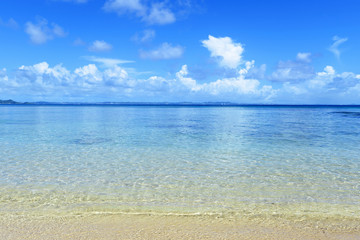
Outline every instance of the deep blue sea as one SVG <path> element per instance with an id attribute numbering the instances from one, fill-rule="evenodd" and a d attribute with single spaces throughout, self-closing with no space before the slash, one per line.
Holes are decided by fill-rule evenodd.
<path id="1" fill-rule="evenodd" d="M 29 214 L 33 213 L 82 214 L 118 212 L 166 214 L 212 214 L 237 216 L 268 215 L 272 214 L 319 217 L 356 217 L 360 215 L 360 107 L 292 106 L 239 106 L 233 107 L 187 106 L 52 106 L 2 105 L 0 109 L 0 214 Z"/>

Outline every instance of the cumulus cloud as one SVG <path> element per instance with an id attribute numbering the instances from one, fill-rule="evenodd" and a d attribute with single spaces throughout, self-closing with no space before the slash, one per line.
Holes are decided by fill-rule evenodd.
<path id="1" fill-rule="evenodd" d="M 329 51 L 332 52 L 339 60 L 340 56 L 341 52 L 340 53 L 339 46 L 348 40 L 348 38 L 341 38 L 337 36 L 334 36 L 333 39 L 333 44 L 329 47 Z"/>
<path id="2" fill-rule="evenodd" d="M 335 76 L 335 71 L 333 67 L 331 66 L 326 66 L 322 72 L 317 72 L 314 78 L 310 79 L 307 84 L 308 87 L 313 89 L 316 88 L 321 88 L 328 84 L 328 83 L 332 82 Z"/>
<path id="3" fill-rule="evenodd" d="M 77 68 L 74 72 L 80 80 L 80 81 L 77 82 L 82 82 L 85 86 L 102 83 L 100 82 L 102 81 L 102 77 L 101 73 L 98 69 L 95 64 L 90 64 L 85 66 Z"/>
<path id="4" fill-rule="evenodd" d="M 197 91 L 201 90 L 202 87 L 201 86 L 197 84 L 196 80 L 195 80 L 191 78 L 186 76 L 189 74 L 187 65 L 183 65 L 180 71 L 176 73 L 176 76 L 179 81 L 186 87 L 192 91 Z"/>
<path id="5" fill-rule="evenodd" d="M 0 93 L 11 93 L 17 97 L 19 92 L 27 96 L 38 96 L 45 100 L 52 100 L 57 96 L 61 99 L 66 99 L 70 96 L 79 98 L 84 97 L 84 101 L 95 101 L 95 96 L 101 96 L 101 100 L 114 101 L 158 101 L 229 101 L 241 103 L 330 104 L 346 104 L 359 102 L 360 90 L 360 74 L 349 72 L 338 72 L 330 65 L 326 66 L 320 71 L 314 71 L 311 65 L 312 55 L 304 52 L 298 53 L 294 60 L 280 61 L 275 71 L 271 75 L 266 76 L 266 65 L 255 67 L 255 60 L 247 61 L 242 58 L 243 48 L 241 44 L 235 43 L 229 38 L 216 38 L 209 35 L 209 40 L 203 41 L 203 45 L 207 47 L 219 61 L 219 64 L 225 68 L 218 69 L 225 73 L 230 72 L 232 74 L 211 75 L 211 79 L 205 82 L 198 79 L 187 65 L 182 65 L 178 72 L 163 77 L 149 73 L 139 75 L 130 68 L 123 68 L 121 64 L 129 63 L 133 61 L 92 56 L 83 57 L 92 62 L 71 71 L 60 64 L 51 67 L 46 61 L 29 66 L 21 66 L 11 75 L 4 69 L 0 70 Z M 139 52 L 143 58 L 158 59 L 167 59 L 179 57 L 183 54 L 183 48 L 165 43 L 153 50 Z M 272 85 L 267 84 L 268 80 L 278 82 Z M 228 53 L 231 49 L 235 51 L 235 55 Z"/>
<path id="6" fill-rule="evenodd" d="M 134 82 L 135 81 L 130 80 L 126 71 L 126 70 L 118 66 L 112 66 L 114 67 L 105 70 L 103 74 L 104 81 L 105 85 L 110 86 L 118 86 L 129 87 L 133 86 Z"/>
<path id="7" fill-rule="evenodd" d="M 203 40 L 202 42 L 203 46 L 207 48 L 210 52 L 211 53 L 211 57 L 214 57 L 218 59 L 220 65 L 224 67 L 231 68 L 236 68 L 241 64 L 242 60 L 242 55 L 244 50 L 243 46 L 239 43 L 234 43 L 232 39 L 229 37 L 223 37 L 217 38 L 210 35 L 209 34 L 208 40 Z"/>
<path id="8" fill-rule="evenodd" d="M 311 54 L 307 53 L 300 53 L 296 56 L 296 60 L 288 61 L 280 61 L 276 70 L 267 78 L 270 80 L 284 83 L 278 92 L 278 97 L 276 101 L 284 103 L 300 103 L 335 104 L 352 103 L 349 99 L 356 99 L 354 89 L 360 81 L 357 77 L 357 74 L 350 72 L 337 73 L 333 66 L 325 66 L 322 71 L 316 72 L 310 64 L 311 62 Z M 351 97 L 347 95 L 351 88 Z"/>
<path id="9" fill-rule="evenodd" d="M 130 75 L 127 70 L 117 64 L 121 64 L 121 60 L 111 59 L 98 59 L 94 57 L 95 63 L 88 64 L 71 71 L 60 64 L 53 66 L 43 62 L 29 66 L 20 66 L 11 77 L 5 68 L 0 70 L 0 91 L 10 97 L 9 93 L 13 92 L 14 96 L 18 96 L 20 91 L 23 95 L 37 97 L 46 100 L 52 100 L 57 96 L 61 99 L 70 99 L 67 97 L 85 97 L 84 101 L 94 101 L 94 96 L 100 96 L 104 99 L 112 101 L 131 100 L 155 100 L 191 101 L 195 100 L 206 101 L 229 101 L 245 103 L 353 103 L 359 100 L 360 88 L 360 80 L 357 74 L 350 72 L 337 73 L 333 66 L 326 66 L 322 71 L 316 72 L 313 78 L 298 82 L 285 82 L 277 89 L 270 85 L 262 84 L 260 80 L 250 77 L 250 73 L 255 67 L 254 61 L 246 61 L 237 71 L 237 75 L 233 77 L 218 78 L 208 82 L 199 82 L 192 77 L 187 65 L 183 65 L 179 71 L 172 77 L 150 76 L 146 78 L 135 78 Z M 113 62 L 100 68 L 95 64 L 108 61 Z"/>
<path id="10" fill-rule="evenodd" d="M 314 77 L 305 81 L 292 83 L 288 82 L 284 83 L 282 88 L 280 90 L 279 97 L 277 101 L 281 100 L 286 103 L 290 103 L 294 100 L 294 103 L 329 104 L 351 104 L 358 103 L 359 99 L 359 92 L 355 92 L 360 81 L 357 77 L 357 74 L 350 72 L 337 73 L 335 69 L 331 66 L 327 66 L 321 71 L 315 73 Z M 292 98 L 288 95 L 297 96 Z"/>
<path id="11" fill-rule="evenodd" d="M 94 52 L 101 52 L 110 51 L 112 49 L 112 45 L 102 40 L 98 40 L 94 41 L 89 47 L 88 50 Z"/>
<path id="12" fill-rule="evenodd" d="M 50 67 L 48 63 L 43 62 L 30 66 L 23 66 L 19 67 L 15 74 L 13 81 L 17 83 L 17 85 L 25 87 L 40 88 L 47 90 L 51 90 L 62 86 L 62 87 L 66 86 L 70 89 L 88 89 L 94 87 L 116 85 L 129 77 L 126 70 L 118 66 L 114 65 L 105 69 L 104 71 L 99 70 L 95 64 L 90 64 L 77 68 L 72 72 L 66 69 L 60 64 Z"/>
<path id="13" fill-rule="evenodd" d="M 31 82 L 34 82 L 40 84 L 47 84 L 51 85 L 55 83 L 58 84 L 58 83 L 63 84 L 67 84 L 71 82 L 71 80 L 69 77 L 70 72 L 64 67 L 60 64 L 57 65 L 52 68 L 50 68 L 48 63 L 44 62 L 42 62 L 31 66 L 24 66 L 19 67 L 18 72 L 18 77 L 20 76 L 23 78 L 25 78 Z"/>
<path id="14" fill-rule="evenodd" d="M 143 21 L 149 24 L 154 25 L 163 25 L 172 23 L 176 21 L 176 18 L 174 14 L 165 4 L 165 2 L 160 2 L 152 3 L 148 4 L 148 0 L 143 2 L 139 0 L 108 0 L 103 7 L 105 11 L 111 12 L 115 12 L 120 15 L 127 14 L 133 14 L 138 17 Z"/>
<path id="15" fill-rule="evenodd" d="M 146 94 L 150 96 L 155 96 L 160 97 L 159 95 L 164 98 L 164 94 L 168 93 L 173 92 L 172 88 L 176 85 L 175 81 L 170 79 L 170 80 L 164 78 L 159 76 L 152 76 L 148 78 L 143 80 L 138 80 L 138 85 L 141 85 L 141 89 L 139 89 L 142 94 Z"/>
<path id="16" fill-rule="evenodd" d="M 25 27 L 25 31 L 29 36 L 31 41 L 35 44 L 41 44 L 45 43 L 49 40 L 51 40 L 55 38 L 56 37 L 64 37 L 68 34 L 64 31 L 62 27 L 54 23 L 50 23 L 50 27 L 47 20 L 43 18 L 38 18 L 36 23 L 28 22 L 27 22 Z"/>
<path id="17" fill-rule="evenodd" d="M 193 92 L 199 93 L 203 95 L 222 96 L 222 97 L 229 96 L 242 97 L 247 96 L 254 100 L 258 97 L 261 97 L 262 100 L 266 102 L 276 95 L 276 91 L 270 86 L 262 86 L 258 80 L 254 79 L 247 78 L 246 75 L 250 72 L 248 71 L 254 67 L 254 61 L 248 62 L 245 63 L 244 68 L 239 69 L 237 76 L 232 78 L 226 78 L 218 79 L 215 81 L 200 84 L 195 80 L 188 76 L 189 72 L 188 73 L 187 65 L 183 65 L 180 71 L 176 73 L 176 77 L 179 82 L 189 90 Z"/>
<path id="18" fill-rule="evenodd" d="M 147 51 L 141 50 L 140 53 L 140 57 L 144 59 L 151 59 L 155 60 L 168 59 L 180 58 L 183 54 L 184 50 L 183 47 L 179 46 L 172 46 L 171 44 L 167 43 L 163 43 L 162 45 L 155 49 Z"/>
<path id="19" fill-rule="evenodd" d="M 144 79 L 132 78 L 125 69 L 116 64 L 121 62 L 113 59 L 114 64 L 108 64 L 104 69 L 100 69 L 94 64 L 89 64 L 77 68 L 73 71 L 68 70 L 60 64 L 51 67 L 48 63 L 43 62 L 29 66 L 21 66 L 15 72 L 13 77 L 9 78 L 5 69 L 0 71 L 0 80 L 4 88 L 10 89 L 10 86 L 18 91 L 26 92 L 26 95 L 37 95 L 41 94 L 42 97 L 52 98 L 54 94 L 58 95 L 63 94 L 63 96 L 72 93 L 77 96 L 82 96 L 84 93 L 97 95 L 100 92 L 104 93 L 109 91 L 129 97 L 150 96 L 174 97 L 178 101 L 182 101 L 184 96 L 193 94 L 192 96 L 218 97 L 220 98 L 236 100 L 237 97 L 245 97 L 267 99 L 275 92 L 270 86 L 262 86 L 258 80 L 254 79 L 249 79 L 245 76 L 253 66 L 254 62 L 247 62 L 243 68 L 239 69 L 237 77 L 218 79 L 214 81 L 206 83 L 199 83 L 190 76 L 187 65 L 183 65 L 174 77 L 166 78 L 154 75 Z M 100 59 L 92 58 L 98 62 L 105 62 L 109 59 Z M 105 94 L 105 96 L 110 98 L 115 96 Z M 3 84 L 6 80 L 9 84 Z"/>

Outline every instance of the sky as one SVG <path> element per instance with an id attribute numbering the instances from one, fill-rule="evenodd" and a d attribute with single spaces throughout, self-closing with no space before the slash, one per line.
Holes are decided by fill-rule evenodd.
<path id="1" fill-rule="evenodd" d="M 252 104 L 360 104 L 360 2 L 356 0 L 299 0 L 289 1 L 279 0 L 269 1 L 263 0 L 241 1 L 167 0 L 0 0 L 0 99 L 10 99 L 21 101 L 86 102 L 228 102 Z"/>

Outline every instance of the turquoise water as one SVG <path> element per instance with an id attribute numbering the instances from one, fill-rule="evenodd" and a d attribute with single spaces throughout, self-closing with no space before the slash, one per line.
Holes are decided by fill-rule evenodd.
<path id="1" fill-rule="evenodd" d="M 0 212 L 10 214 L 53 211 L 62 213 L 123 212 L 149 212 L 163 214 L 232 214 L 245 215 L 274 213 L 287 214 L 356 217 L 360 215 L 360 107 L 249 107 L 199 107 L 83 106 L 0 106 Z"/>

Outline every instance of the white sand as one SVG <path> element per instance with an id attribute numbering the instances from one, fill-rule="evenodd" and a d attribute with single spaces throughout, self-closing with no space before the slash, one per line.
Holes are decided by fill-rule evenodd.
<path id="1" fill-rule="evenodd" d="M 25 217 L 21 216 L 9 218 L 2 218 L 0 221 L 0 240 L 17 239 L 34 239 L 39 240 L 52 239 L 87 239 L 85 240 L 105 239 L 194 239 L 198 240 L 203 239 L 272 239 L 276 240 L 287 239 L 327 240 L 338 239 L 344 240 L 349 239 L 353 240 L 360 239 L 360 223 L 353 223 L 350 228 L 327 227 L 326 224 L 320 224 L 298 223 L 279 220 L 272 222 L 261 222 L 257 220 L 243 220 L 225 219 L 210 217 L 188 216 L 158 216 L 117 214 L 119 215 L 96 215 L 84 217 L 70 217 Z"/>

